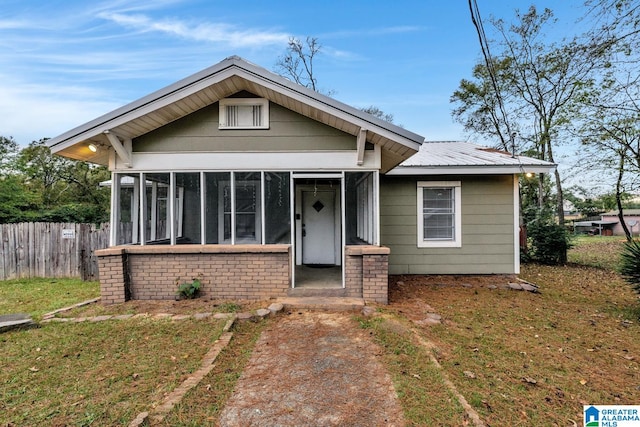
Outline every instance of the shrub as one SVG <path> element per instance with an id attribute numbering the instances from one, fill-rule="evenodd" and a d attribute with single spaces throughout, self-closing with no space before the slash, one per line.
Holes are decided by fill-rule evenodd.
<path id="1" fill-rule="evenodd" d="M 631 241 L 628 241 L 624 244 L 621 255 L 621 260 L 619 270 L 620 273 L 627 282 L 631 284 L 633 288 L 636 292 L 640 293 L 640 243 L 635 240 Z"/>
<path id="2" fill-rule="evenodd" d="M 529 250 L 528 255 L 529 259 L 548 265 L 562 265 L 567 263 L 567 250 L 571 247 L 569 234 L 566 229 L 558 224 L 534 220 L 529 224 L 527 229 Z"/>
<path id="3" fill-rule="evenodd" d="M 193 299 L 197 297 L 199 293 L 201 284 L 198 279 L 194 279 L 190 282 L 185 282 L 179 285 L 177 292 L 180 299 Z"/>

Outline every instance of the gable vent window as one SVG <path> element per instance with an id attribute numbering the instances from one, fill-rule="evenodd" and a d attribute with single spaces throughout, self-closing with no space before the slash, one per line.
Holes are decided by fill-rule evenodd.
<path id="1" fill-rule="evenodd" d="M 269 129 L 269 104 L 268 100 L 261 98 L 228 98 L 220 100 L 220 106 L 219 113 L 220 117 L 219 124 L 220 129 Z"/>

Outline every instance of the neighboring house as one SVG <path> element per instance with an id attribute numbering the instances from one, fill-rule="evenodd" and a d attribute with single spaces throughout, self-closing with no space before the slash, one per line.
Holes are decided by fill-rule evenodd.
<path id="1" fill-rule="evenodd" d="M 640 209 L 627 209 L 622 211 L 627 226 L 630 232 L 634 235 L 640 234 Z M 624 231 L 618 216 L 619 212 L 617 211 L 611 211 L 601 214 L 601 221 L 610 224 L 609 228 L 612 232 L 613 235 L 617 235 L 624 236 Z"/>
<path id="2" fill-rule="evenodd" d="M 519 220 L 518 175 L 525 172 L 546 173 L 553 169 L 553 164 L 460 142 L 423 143 L 425 138 L 299 85 L 235 56 L 48 141 L 52 152 L 75 159 L 106 165 L 112 170 L 111 247 L 98 252 L 102 298 L 106 304 L 132 299 L 172 299 L 179 283 L 199 278 L 204 295 L 213 298 L 266 298 L 293 295 L 325 295 L 357 297 L 386 304 L 388 299 L 388 274 L 517 274 L 519 270 Z"/>

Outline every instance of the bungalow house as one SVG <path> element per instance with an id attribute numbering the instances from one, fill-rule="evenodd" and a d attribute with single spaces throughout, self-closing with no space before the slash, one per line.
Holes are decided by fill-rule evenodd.
<path id="1" fill-rule="evenodd" d="M 97 251 L 103 303 L 115 303 L 131 299 L 173 299 L 179 283 L 200 279 L 203 293 L 211 298 L 251 299 L 299 295 L 324 295 L 357 297 L 386 304 L 388 274 L 517 274 L 519 270 L 519 225 L 518 174 L 548 172 L 553 164 L 460 142 L 423 143 L 425 138 L 299 85 L 237 57 L 230 57 L 211 67 L 47 141 L 52 153 L 109 167 L 112 172 L 110 248 Z"/>

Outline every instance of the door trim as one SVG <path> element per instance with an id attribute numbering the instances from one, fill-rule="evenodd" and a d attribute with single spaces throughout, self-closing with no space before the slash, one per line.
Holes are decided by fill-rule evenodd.
<path id="1" fill-rule="evenodd" d="M 302 220 L 303 216 L 302 207 L 302 191 L 312 191 L 316 188 L 322 191 L 332 190 L 335 194 L 334 201 L 334 217 L 336 220 L 334 224 L 334 265 L 338 266 L 342 266 L 342 228 L 343 216 L 341 188 L 336 186 L 330 187 L 329 185 L 320 183 L 316 186 L 305 184 L 299 184 L 295 185 L 295 206 L 294 210 L 295 226 L 295 261 L 294 265 L 302 265 L 303 254 L 302 233 Z"/>

